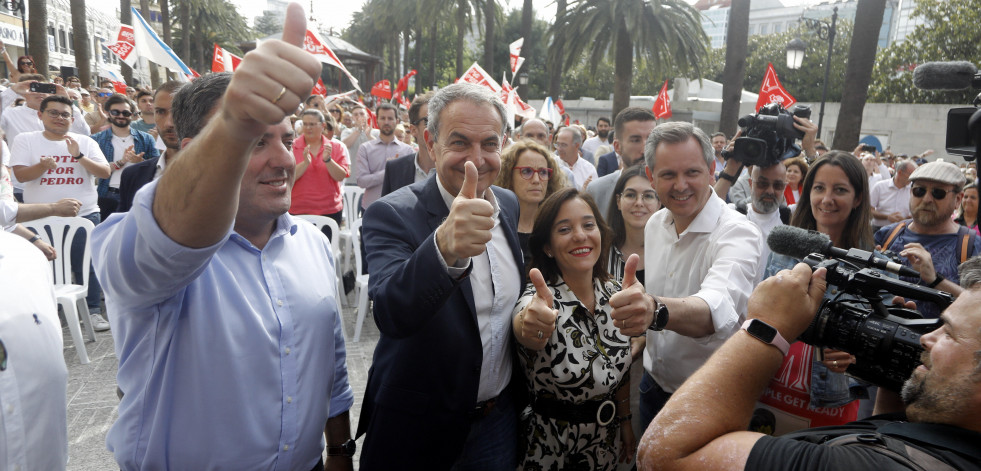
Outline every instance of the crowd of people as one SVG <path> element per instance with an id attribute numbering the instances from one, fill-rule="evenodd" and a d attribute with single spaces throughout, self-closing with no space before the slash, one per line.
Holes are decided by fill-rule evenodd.
<path id="1" fill-rule="evenodd" d="M 981 458 L 981 312 L 981 243 L 976 167 L 893 154 L 863 145 L 851 151 L 826 149 L 809 119 L 796 117 L 801 155 L 750 167 L 729 156 L 735 139 L 682 122 L 659 122 L 651 111 L 631 106 L 590 126 L 510 119 L 498 95 L 465 82 L 415 96 L 409 107 L 309 94 L 322 64 L 300 48 L 306 26 L 300 9 L 290 4 L 282 40 L 265 41 L 234 71 L 117 95 L 111 88 L 83 89 L 74 76 L 56 80 L 34 73 L 32 59 L 21 56 L 0 99 L 3 163 L 0 167 L 0 221 L 10 235 L 0 233 L 0 294 L 9 302 L 0 317 L 0 469 L 65 469 L 67 458 L 64 366 L 60 324 L 43 263 L 63 255 L 19 223 L 49 216 L 84 217 L 97 226 L 90 235 L 92 264 L 71 260 L 76 278 L 90 269 L 87 323 L 112 335 L 118 360 L 119 416 L 105 439 L 120 469 L 351 469 L 361 435 L 360 469 L 609 470 L 634 461 L 638 469 L 850 469 L 854 468 L 977 469 Z M 898 392 L 848 376 L 849 368 L 869 358 L 795 341 L 825 300 L 852 297 L 791 255 L 771 251 L 765 240 L 781 224 L 817 231 L 841 249 L 862 249 L 911 268 L 919 275 L 900 279 L 954 295 L 952 306 L 895 300 L 944 324 L 921 338 L 922 363 Z M 350 422 L 355 393 L 349 383 L 334 258 L 329 239 L 297 215 L 323 215 L 343 224 L 345 212 L 359 214 L 373 320 L 380 332 L 355 428 Z M 344 188 L 352 184 L 365 189 L 361 200 L 345 208 Z M 640 369 L 640 384 L 630 384 L 633 368 Z"/>

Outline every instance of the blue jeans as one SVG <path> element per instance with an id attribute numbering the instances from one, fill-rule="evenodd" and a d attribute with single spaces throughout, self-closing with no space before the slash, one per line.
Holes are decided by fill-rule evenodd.
<path id="1" fill-rule="evenodd" d="M 518 424 L 518 414 L 513 403 L 513 399 L 509 391 L 505 390 L 499 397 L 494 407 L 486 417 L 475 420 L 472 424 L 461 454 L 450 471 L 512 471 L 516 468 L 518 460 L 517 451 L 518 438 L 517 434 Z"/>
<path id="2" fill-rule="evenodd" d="M 640 398 L 639 397 L 640 419 L 640 430 L 646 430 L 648 426 L 653 419 L 671 397 L 671 393 L 665 392 L 654 380 L 649 373 L 645 371 L 639 386 Z"/>
<path id="3" fill-rule="evenodd" d="M 82 270 L 82 253 L 89 234 L 81 230 L 72 241 L 71 249 L 72 253 L 71 261 L 72 273 L 76 280 L 81 281 L 83 273 Z M 102 291 L 90 261 L 89 268 L 88 293 L 86 297 L 86 302 L 89 310 L 100 309 L 101 296 Z M 99 212 L 95 212 L 81 217 L 90 220 L 94 225 L 98 225 L 101 221 L 101 217 Z"/>

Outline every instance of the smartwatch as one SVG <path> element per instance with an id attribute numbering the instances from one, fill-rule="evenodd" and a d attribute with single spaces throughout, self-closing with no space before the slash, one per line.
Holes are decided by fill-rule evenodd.
<path id="1" fill-rule="evenodd" d="M 340 456 L 353 457 L 355 453 L 357 448 L 356 443 L 354 439 L 349 439 L 341 445 L 337 446 L 327 446 L 327 456 Z"/>
<path id="2" fill-rule="evenodd" d="M 728 181 L 733 184 L 735 184 L 737 180 L 737 176 L 730 175 L 722 171 L 719 175 L 719 179 L 724 179 Z"/>
<path id="3" fill-rule="evenodd" d="M 758 319 L 749 319 L 743 323 L 741 328 L 752 336 L 765 343 L 776 347 L 785 356 L 789 353 L 789 344 L 776 329 L 763 321 Z"/>
<path id="4" fill-rule="evenodd" d="M 927 285 L 928 288 L 934 288 L 946 279 L 938 272 L 937 271 L 935 280 Z"/>
<path id="5" fill-rule="evenodd" d="M 669 318 L 669 313 L 666 305 L 657 301 L 653 296 L 651 296 L 655 303 L 654 318 L 652 323 L 648 328 L 648 330 L 658 332 L 664 330 Z"/>

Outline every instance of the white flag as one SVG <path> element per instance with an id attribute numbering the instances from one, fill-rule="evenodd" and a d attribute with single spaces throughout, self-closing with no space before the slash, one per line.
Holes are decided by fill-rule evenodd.
<path id="1" fill-rule="evenodd" d="M 136 54 L 140 57 L 144 57 L 150 61 L 161 65 L 173 71 L 178 72 L 178 76 L 186 81 L 192 75 L 192 71 L 188 68 L 167 44 L 162 41 L 147 23 L 135 7 L 131 7 L 134 23 L 133 29 Z"/>

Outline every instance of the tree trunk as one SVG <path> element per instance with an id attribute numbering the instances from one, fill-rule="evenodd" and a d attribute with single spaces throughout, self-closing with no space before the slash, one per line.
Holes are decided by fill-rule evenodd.
<path id="1" fill-rule="evenodd" d="M 530 41 L 529 35 L 530 37 L 534 12 L 533 7 L 533 0 L 524 0 L 522 9 L 521 26 L 520 34 L 526 41 Z"/>
<path id="2" fill-rule="evenodd" d="M 495 19 L 496 3 L 492 0 L 485 0 L 485 11 L 484 9 L 485 23 L 484 62 L 485 71 L 493 75 L 495 71 L 494 67 L 495 25 Z"/>
<path id="3" fill-rule="evenodd" d="M 617 34 L 615 48 L 615 63 L 614 92 L 613 107 L 610 115 L 614 117 L 623 109 L 629 106 L 631 92 L 633 57 L 633 45 L 630 37 L 627 31 L 625 20 L 621 18 L 618 27 L 619 30 Z"/>
<path id="4" fill-rule="evenodd" d="M 88 87 L 91 82 L 91 73 L 90 42 L 87 30 L 86 13 L 85 0 L 71 0 L 70 5 L 73 33 L 73 38 L 75 46 L 75 61 L 80 82 L 83 87 Z"/>
<path id="5" fill-rule="evenodd" d="M 179 0 L 179 19 L 181 26 L 181 32 L 182 46 L 181 57 L 192 63 L 190 43 L 190 13 L 189 0 Z"/>
<path id="6" fill-rule="evenodd" d="M 455 51 L 456 53 L 456 79 L 462 76 L 464 72 L 463 59 L 464 45 L 464 41 L 466 30 L 466 0 L 458 0 L 458 3 L 456 13 L 456 22 L 457 34 Z"/>
<path id="7" fill-rule="evenodd" d="M 562 57 L 561 50 L 563 45 L 553 40 L 551 46 L 552 48 L 556 49 L 554 56 L 557 58 L 555 63 L 550 64 L 548 72 L 549 79 L 548 84 L 548 95 L 555 99 L 561 92 L 561 78 L 563 70 L 563 65 L 560 58 Z M 557 0 L 556 22 L 566 21 L 564 19 L 566 12 L 567 0 Z"/>
<path id="8" fill-rule="evenodd" d="M 854 27 L 842 90 L 842 98 L 832 148 L 842 150 L 852 150 L 857 146 L 861 132 L 863 112 L 866 101 L 877 49 L 878 37 L 884 14 L 886 0 L 866 0 L 858 2 Z"/>
<path id="9" fill-rule="evenodd" d="M 148 60 L 147 64 L 150 74 L 151 88 L 156 89 L 160 84 L 159 70 L 157 64 L 153 63 Z M 140 0 L 140 11 L 147 23 L 150 24 L 150 17 L 149 0 Z"/>
<path id="10" fill-rule="evenodd" d="M 726 60 L 723 75 L 722 107 L 720 117 L 720 131 L 730 138 L 735 134 L 736 130 L 746 65 L 750 2 L 738 1 L 733 3 L 730 9 L 727 35 L 726 40 Z"/>
<path id="11" fill-rule="evenodd" d="M 435 87 L 437 80 L 437 70 L 436 47 L 438 36 L 438 20 L 433 19 L 432 24 L 429 50 L 430 60 L 430 86 Z"/>
<path id="12" fill-rule="evenodd" d="M 160 0 L 161 18 L 163 33 L 163 41 L 170 46 L 173 47 L 169 5 L 169 0 Z M 167 72 L 167 80 L 174 80 L 176 77 L 173 72 Z"/>
<path id="13" fill-rule="evenodd" d="M 46 26 L 48 22 L 48 15 L 47 4 L 45 0 L 29 0 L 29 16 L 28 20 L 31 27 L 29 28 L 27 41 L 29 46 L 28 49 L 33 58 L 37 72 L 46 76 L 48 75 L 48 66 L 49 58 L 48 39 Z"/>
<path id="14" fill-rule="evenodd" d="M 418 70 L 418 75 L 416 78 L 416 82 L 415 93 L 418 94 L 425 88 L 421 86 L 423 81 L 422 77 L 424 72 L 423 67 L 422 50 L 423 28 L 417 24 L 415 34 L 415 65 Z"/>
<path id="15" fill-rule="evenodd" d="M 123 24 L 132 25 L 131 1 L 129 0 L 120 0 L 120 23 Z M 120 60 L 120 66 L 123 79 L 127 85 L 133 84 L 133 69 Z"/>

